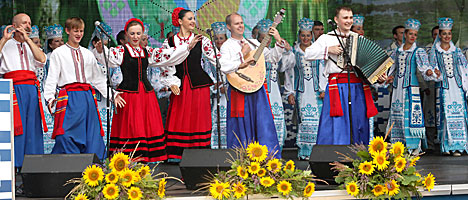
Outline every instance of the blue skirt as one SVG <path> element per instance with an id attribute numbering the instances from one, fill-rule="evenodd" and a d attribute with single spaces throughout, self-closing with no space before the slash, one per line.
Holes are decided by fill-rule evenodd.
<path id="1" fill-rule="evenodd" d="M 348 83 L 339 83 L 338 88 L 340 96 L 342 110 L 344 115 L 337 117 L 330 117 L 330 103 L 329 90 L 327 86 L 323 103 L 322 113 L 320 119 L 317 140 L 317 144 L 322 145 L 350 145 L 350 125 L 348 103 Z M 351 83 L 350 85 L 351 93 L 353 129 L 353 142 L 359 144 L 369 144 L 369 120 L 366 115 L 366 104 L 363 87 L 361 83 Z"/>
<path id="2" fill-rule="evenodd" d="M 23 134 L 14 137 L 14 141 L 15 167 L 22 167 L 23 162 L 25 154 L 44 154 L 43 129 L 41 121 L 41 117 L 38 99 L 37 88 L 33 85 L 21 84 L 23 85 L 14 85 L 14 89 L 16 93 L 22 124 L 23 130 Z"/>
<path id="3" fill-rule="evenodd" d="M 103 138 L 100 133 L 101 129 L 101 126 L 92 92 L 90 90 L 86 91 L 67 91 L 68 99 L 63 125 L 64 133 L 63 135 L 57 135 L 55 139 L 56 142 L 52 150 L 52 154 L 68 154 L 91 153 L 95 153 L 102 161 L 106 156 L 106 150 Z"/>
<path id="4" fill-rule="evenodd" d="M 240 147 L 239 139 L 245 149 L 249 143 L 257 141 L 262 145 L 266 145 L 270 153 L 277 151 L 275 155 L 276 158 L 281 158 L 281 152 L 276 131 L 272 113 L 264 87 L 253 93 L 248 94 L 244 92 L 244 117 L 231 117 L 231 86 L 228 90 L 227 120 L 227 147 L 230 148 Z"/>

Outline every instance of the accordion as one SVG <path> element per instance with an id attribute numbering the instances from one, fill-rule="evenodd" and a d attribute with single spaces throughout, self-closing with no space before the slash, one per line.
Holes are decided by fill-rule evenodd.
<path id="1" fill-rule="evenodd" d="M 346 41 L 344 45 L 349 55 L 349 58 L 343 58 L 343 54 L 338 58 L 337 62 L 337 66 L 342 68 L 346 67 L 347 59 L 350 59 L 352 65 L 357 67 L 355 69 L 358 76 L 363 76 L 366 80 L 372 84 L 378 80 L 378 77 L 386 73 L 386 72 L 394 63 L 393 59 L 386 53 L 386 51 L 373 41 L 366 38 L 355 33 L 352 33 Z"/>

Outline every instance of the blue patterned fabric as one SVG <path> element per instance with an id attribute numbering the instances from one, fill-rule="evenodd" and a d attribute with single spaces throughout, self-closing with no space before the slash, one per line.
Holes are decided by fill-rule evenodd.
<path id="1" fill-rule="evenodd" d="M 14 173 L 13 175 L 14 167 L 14 159 L 12 156 L 12 137 L 13 133 L 12 126 L 12 120 L 10 116 L 12 116 L 12 112 L 11 107 L 13 103 L 11 93 L 12 93 L 11 89 L 12 81 L 7 79 L 0 79 L 0 96 L 4 97 L 0 101 L 0 119 L 3 123 L 0 123 L 0 129 L 3 131 L 0 131 L 0 172 L 3 174 L 0 177 L 0 196 L 6 199 L 13 199 L 15 194 L 12 190 L 12 185 L 14 185 Z"/>

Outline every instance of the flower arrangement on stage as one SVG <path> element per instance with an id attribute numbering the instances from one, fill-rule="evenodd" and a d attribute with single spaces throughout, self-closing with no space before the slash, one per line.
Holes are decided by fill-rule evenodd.
<path id="1" fill-rule="evenodd" d="M 166 179 L 177 179 L 178 178 L 168 177 L 167 174 L 162 172 L 156 175 L 152 175 L 152 171 L 148 165 L 136 162 L 136 160 L 121 152 L 113 155 L 111 159 L 107 159 L 103 165 L 94 164 L 87 167 L 82 173 L 82 177 L 69 180 L 66 184 L 77 184 L 70 192 L 65 199 L 83 200 L 92 199 L 127 199 L 131 200 L 150 199 L 165 199 L 165 186 L 167 182 Z"/>
<path id="2" fill-rule="evenodd" d="M 295 168 L 295 164 L 292 160 L 287 161 L 274 158 L 274 154 L 269 154 L 267 147 L 256 142 L 250 143 L 246 149 L 242 147 L 235 150 L 236 154 L 236 158 L 228 161 L 231 163 L 231 169 L 227 171 L 221 171 L 213 176 L 209 184 L 201 189 L 207 189 L 212 197 L 219 200 L 238 199 L 243 198 L 250 194 L 260 194 L 266 196 L 278 196 L 286 198 L 299 197 L 310 197 L 315 190 L 315 186 L 314 181 L 322 181 L 314 178 L 310 171 L 303 171 Z"/>
<path id="3" fill-rule="evenodd" d="M 430 172 L 426 177 L 421 176 L 420 171 L 416 170 L 415 166 L 420 157 L 416 155 L 412 155 L 407 152 L 404 145 L 400 142 L 392 144 L 387 143 L 383 137 L 374 137 L 368 146 L 362 145 L 355 145 L 351 148 L 359 158 L 355 159 L 340 153 L 343 157 L 343 162 L 352 162 L 352 168 L 338 162 L 333 163 L 333 169 L 339 173 L 335 180 L 338 183 L 342 183 L 341 187 L 346 190 L 348 194 L 358 198 L 381 199 L 404 199 L 409 198 L 413 195 L 420 197 L 422 195 L 417 189 L 423 187 L 429 191 L 434 188 L 435 180 L 434 176 Z"/>

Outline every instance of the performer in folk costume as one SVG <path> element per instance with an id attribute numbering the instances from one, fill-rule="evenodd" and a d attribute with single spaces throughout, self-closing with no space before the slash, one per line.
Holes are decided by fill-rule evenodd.
<path id="1" fill-rule="evenodd" d="M 123 152 L 128 153 L 135 152 L 135 157 L 140 156 L 139 161 L 144 162 L 153 162 L 162 161 L 167 159 L 164 131 L 161 118 L 160 111 L 154 90 L 147 78 L 147 73 L 148 67 L 152 67 L 166 65 L 172 65 L 181 63 L 188 54 L 188 45 L 182 45 L 176 49 L 153 49 L 148 47 L 144 48 L 140 45 L 142 35 L 144 31 L 144 25 L 139 19 L 133 18 L 126 22 L 125 29 L 126 35 L 128 39 L 128 43 L 110 49 L 109 63 L 111 67 L 116 67 L 120 66 L 124 80 L 117 87 L 118 94 L 115 100 L 116 110 L 113 117 L 111 133 L 111 141 L 110 151 L 115 152 L 124 149 Z"/>
<path id="2" fill-rule="evenodd" d="M 265 88 L 261 87 L 258 91 L 251 93 L 243 93 L 230 86 L 227 93 L 228 102 L 227 111 L 227 144 L 228 148 L 240 147 L 241 143 L 245 148 L 248 143 L 256 141 L 262 145 L 266 145 L 271 153 L 276 152 L 276 157 L 281 157 L 280 149 L 272 114 Z M 244 60 L 244 55 L 258 47 L 259 41 L 244 39 L 243 34 L 245 29 L 242 17 L 237 12 L 226 16 L 226 24 L 231 33 L 231 37 L 225 42 L 221 48 L 221 56 L 220 61 L 221 67 L 221 71 L 226 74 L 233 73 L 240 69 L 247 67 L 255 60 L 252 59 Z M 270 28 L 268 34 L 273 35 L 276 41 L 275 47 L 271 49 L 265 48 L 263 52 L 266 62 L 277 63 L 283 52 L 286 41 L 281 38 L 278 32 L 275 28 Z"/>
<path id="3" fill-rule="evenodd" d="M 13 111 L 14 133 L 14 151 L 15 155 L 14 159 L 15 167 L 21 167 L 23 163 L 24 154 L 44 154 L 43 139 L 43 130 L 47 133 L 47 127 L 45 122 L 42 104 L 41 94 L 39 90 L 40 86 L 35 73 L 36 68 L 43 67 L 46 61 L 46 56 L 42 51 L 29 37 L 31 30 L 31 21 L 29 16 L 23 13 L 14 16 L 12 20 L 12 25 L 8 25 L 4 30 L 2 39 L 0 41 L 0 73 L 4 79 L 13 79 Z M 9 32 L 10 28 L 16 29 Z"/>
<path id="4" fill-rule="evenodd" d="M 314 22 L 307 18 L 302 18 L 298 23 L 299 28 L 298 37 L 298 41 L 294 47 L 293 51 L 295 56 L 291 63 L 282 63 L 284 64 L 293 66 L 291 75 L 285 75 L 285 93 L 287 94 L 289 103 L 297 107 L 299 122 L 298 133 L 296 139 L 296 143 L 299 148 L 298 157 L 302 159 L 308 159 L 311 153 L 312 148 L 316 143 L 320 116 L 322 108 L 322 101 L 327 83 L 327 79 L 324 75 L 324 60 L 307 61 L 304 56 L 304 52 L 315 40 L 315 35 L 313 32 L 314 26 Z"/>
<path id="5" fill-rule="evenodd" d="M 103 63 L 99 62 L 104 60 L 102 52 L 103 52 L 103 42 L 104 44 L 104 49 L 108 52 L 107 46 L 110 39 L 104 34 L 102 32 L 97 26 L 95 28 L 88 45 L 88 48 L 93 54 L 97 59 L 99 68 L 105 77 L 107 77 L 106 63 L 104 61 Z M 107 124 L 111 122 L 107 118 L 107 99 L 103 98 L 103 96 L 100 91 L 96 91 L 96 96 L 98 108 L 98 112 L 100 113 L 100 118 L 105 135 L 107 133 Z M 112 28 L 104 22 L 101 22 L 100 24 L 108 35 L 112 35 Z M 105 143 L 107 144 L 107 134 L 104 138 Z M 110 120 L 112 117 L 112 112 L 111 114 Z M 106 56 L 110 56 L 107 53 Z M 103 91 L 107 93 L 107 90 Z"/>
<path id="6" fill-rule="evenodd" d="M 42 49 L 42 46 L 39 34 L 39 29 L 37 25 L 33 25 L 31 28 L 31 32 L 29 36 L 36 45 L 41 49 Z"/>
<path id="7" fill-rule="evenodd" d="M 201 35 L 195 35 L 193 32 L 196 25 L 195 17 L 193 12 L 179 7 L 174 9 L 172 16 L 172 21 L 174 26 L 180 26 L 180 31 L 172 37 L 165 40 L 162 48 L 178 48 L 189 43 L 195 43 L 194 48 L 190 50 L 190 54 L 186 54 L 182 63 L 166 68 L 162 75 L 166 77 L 162 80 L 164 85 L 168 86 L 172 91 L 165 130 L 166 130 L 167 151 L 168 157 L 172 161 L 179 161 L 182 157 L 183 148 L 210 148 L 211 132 L 212 128 L 210 98 L 210 87 L 213 83 L 212 79 L 203 69 L 201 60 L 203 56 L 209 60 L 214 66 L 215 62 L 215 56 L 211 42 L 209 39 Z M 173 60 L 174 56 L 172 54 L 169 60 Z"/>
<path id="8" fill-rule="evenodd" d="M 266 89 L 270 103 L 271 108 L 273 115 L 274 122 L 279 143 L 279 147 L 283 147 L 287 134 L 282 97 L 280 90 L 279 76 L 280 72 L 285 72 L 288 67 L 293 68 L 293 65 L 288 65 L 284 64 L 294 62 L 294 55 L 291 50 L 291 46 L 286 42 L 285 45 L 285 52 L 276 57 L 275 56 L 271 62 L 266 62 Z M 265 37 L 268 33 L 269 29 L 273 23 L 270 19 L 262 19 L 257 23 L 258 31 L 257 40 L 261 43 Z M 271 42 L 270 38 L 269 45 Z"/>
<path id="9" fill-rule="evenodd" d="M 328 78 L 328 86 L 326 87 L 317 138 L 317 144 L 322 144 L 345 145 L 350 144 L 350 134 L 348 102 L 348 93 L 351 93 L 352 100 L 353 143 L 359 143 L 368 144 L 370 135 L 369 119 L 377 114 L 377 110 L 374 104 L 370 90 L 370 86 L 362 83 L 361 79 L 356 76 L 354 72 L 351 72 L 350 89 L 348 92 L 348 80 L 347 67 L 343 68 L 338 67 L 335 62 L 343 61 L 343 50 L 340 46 L 339 42 L 333 31 L 327 34 L 322 36 L 309 47 L 305 51 L 305 60 L 316 60 L 325 59 L 325 65 L 324 73 Z M 340 7 L 336 9 L 334 20 L 337 22 L 337 31 L 338 37 L 345 45 L 349 36 L 358 37 L 358 34 L 350 31 L 353 21 L 353 14 L 351 9 L 347 7 Z"/>
<path id="10" fill-rule="evenodd" d="M 427 55 L 423 48 L 418 48 L 416 44 L 417 34 L 421 24 L 417 19 L 408 19 L 405 24 L 404 44 L 396 50 L 391 56 L 395 62 L 393 66 L 389 69 L 388 73 L 394 77 L 392 98 L 391 103 L 391 107 L 387 130 L 394 124 L 390 134 L 392 143 L 400 141 L 406 144 L 407 148 L 416 154 L 420 151 L 422 142 L 425 137 L 424 116 L 421 104 L 419 85 L 416 75 L 416 70 L 420 71 L 425 80 L 434 80 L 441 74 L 436 68 L 433 72 L 433 67 L 429 64 Z"/>
<path id="11" fill-rule="evenodd" d="M 351 28 L 351 31 L 358 33 L 358 34 L 363 36 L 365 32 L 363 27 L 365 18 L 364 16 L 358 14 L 354 14 L 353 17 L 353 24 Z"/>
<path id="12" fill-rule="evenodd" d="M 36 74 L 39 81 L 41 85 L 41 93 L 44 94 L 44 89 L 49 69 L 50 63 L 50 56 L 53 50 L 63 45 L 63 41 L 62 37 L 63 33 L 63 27 L 57 24 L 46 27 L 44 27 L 44 31 L 47 39 L 45 43 L 45 47 L 44 50 L 46 51 L 47 47 L 49 51 L 46 55 L 47 61 L 45 66 L 36 70 Z M 46 123 L 48 128 L 48 132 L 45 132 L 43 136 L 44 142 L 44 153 L 48 154 L 51 153 L 53 148 L 55 144 L 55 139 L 52 138 L 54 127 L 54 116 L 49 112 L 44 112 Z M 43 103 L 42 101 L 43 110 L 48 110 L 47 104 L 47 100 L 43 94 Z"/>
<path id="13" fill-rule="evenodd" d="M 467 125 L 467 108 L 468 72 L 468 63 L 460 48 L 456 47 L 452 41 L 452 34 L 453 20 L 450 18 L 439 18 L 439 34 L 430 52 L 429 58 L 430 63 L 434 63 L 441 72 L 440 82 L 436 84 L 438 108 L 437 118 L 437 127 L 441 143 L 440 147 L 442 152 L 447 153 L 451 152 L 453 156 L 461 156 L 462 153 L 468 150 Z"/>
<path id="14" fill-rule="evenodd" d="M 226 136 L 226 113 L 227 107 L 226 90 L 227 86 L 226 82 L 226 78 L 224 74 L 220 74 L 220 80 L 219 84 L 215 84 L 212 90 L 213 95 L 212 96 L 212 102 L 211 106 L 212 108 L 211 112 L 212 118 L 212 124 L 211 147 L 213 149 L 218 149 L 218 138 L 217 115 L 217 104 L 216 93 L 217 91 L 215 87 L 219 87 L 220 95 L 220 101 L 219 105 L 220 111 L 220 124 L 221 146 L 223 149 L 227 148 Z M 214 39 L 216 48 L 218 52 L 221 47 L 227 39 L 227 28 L 225 22 L 216 22 L 211 25 L 212 29 L 214 33 Z M 211 64 L 210 62 L 205 62 L 206 64 L 210 65 L 212 74 L 214 78 L 214 82 L 216 79 L 216 66 Z"/>
<path id="15" fill-rule="evenodd" d="M 95 153 L 101 160 L 106 157 L 104 141 L 102 137 L 104 134 L 101 124 L 95 96 L 95 92 L 92 85 L 104 94 L 106 89 L 106 79 L 104 75 L 101 71 L 94 56 L 91 51 L 79 45 L 84 33 L 84 23 L 82 19 L 75 17 L 66 19 L 65 30 L 69 38 L 66 44 L 55 49 L 50 56 L 48 76 L 45 85 L 44 92 L 44 96 L 48 103 L 49 111 L 55 113 L 54 124 L 54 128 L 52 138 L 55 139 L 55 144 L 52 150 L 52 154 L 91 153 Z M 56 87 L 61 88 L 57 96 Z M 52 107 L 56 107 L 55 112 Z"/>

